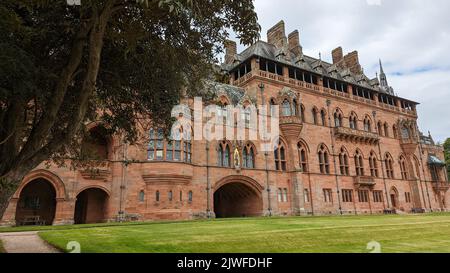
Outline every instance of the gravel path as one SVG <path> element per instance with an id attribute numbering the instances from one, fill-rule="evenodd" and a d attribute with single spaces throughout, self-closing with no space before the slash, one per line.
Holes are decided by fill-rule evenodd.
<path id="1" fill-rule="evenodd" d="M 3 244 L 3 246 L 7 253 L 59 253 L 61 252 L 48 244 L 38 236 L 37 232 L 18 232 L 4 233 L 0 233 L 0 239 Z"/>

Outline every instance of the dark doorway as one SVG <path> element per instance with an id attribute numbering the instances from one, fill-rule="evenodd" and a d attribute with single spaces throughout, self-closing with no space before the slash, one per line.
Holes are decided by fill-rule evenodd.
<path id="1" fill-rule="evenodd" d="M 397 208 L 396 198 L 395 194 L 391 194 L 391 200 L 392 206 L 393 208 Z"/>
<path id="2" fill-rule="evenodd" d="M 262 207 L 263 209 L 261 194 L 252 188 L 243 183 L 235 182 L 233 183 L 229 183 L 219 188 L 214 194 L 214 211 L 217 218 L 246 217 L 262 216 Z"/>
<path id="3" fill-rule="evenodd" d="M 79 224 L 100 223 L 106 221 L 106 212 L 107 208 L 108 194 L 104 191 L 100 189 L 95 188 L 91 188 L 83 191 L 79 194 L 78 194 L 75 206 L 75 210 L 74 219 L 75 224 Z"/>
<path id="4" fill-rule="evenodd" d="M 52 225 L 55 217 L 56 205 L 56 192 L 54 187 L 50 182 L 45 179 L 37 179 L 28 183 L 21 191 L 16 211 L 16 223 L 19 225 Z"/>

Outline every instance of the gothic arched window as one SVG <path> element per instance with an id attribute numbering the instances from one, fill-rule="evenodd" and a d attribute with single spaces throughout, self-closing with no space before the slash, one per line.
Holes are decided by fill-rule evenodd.
<path id="1" fill-rule="evenodd" d="M 378 165 L 376 157 L 374 153 L 372 151 L 369 157 L 369 165 L 372 178 L 373 177 L 379 177 L 378 170 Z"/>
<path id="2" fill-rule="evenodd" d="M 286 117 L 287 116 L 291 116 L 291 106 L 289 102 L 289 100 L 285 99 L 282 104 L 282 116 Z"/>
<path id="3" fill-rule="evenodd" d="M 313 120 L 313 124 L 318 125 L 318 112 L 316 108 L 314 108 L 316 107 L 312 108 L 312 114 Z"/>
<path id="4" fill-rule="evenodd" d="M 335 127 L 342 127 L 342 113 L 341 115 L 340 111 L 336 110 L 336 112 L 334 114 Z"/>
<path id="5" fill-rule="evenodd" d="M 225 141 L 224 141 L 220 143 L 218 147 L 218 159 L 217 157 L 219 167 L 229 167 L 231 166 L 230 159 L 230 148 L 229 144 Z"/>
<path id="6" fill-rule="evenodd" d="M 145 200 L 145 193 L 142 189 L 139 193 L 139 202 L 144 202 Z"/>
<path id="7" fill-rule="evenodd" d="M 349 118 L 349 127 L 352 129 L 357 130 L 357 118 L 355 114 L 353 113 L 352 113 Z"/>
<path id="8" fill-rule="evenodd" d="M 385 158 L 385 162 L 386 172 L 387 178 L 393 179 L 394 177 L 393 161 L 392 157 L 388 154 L 386 154 Z"/>
<path id="9" fill-rule="evenodd" d="M 398 139 L 398 133 L 397 126 L 395 125 L 393 125 L 393 137 L 396 139 Z"/>
<path id="10" fill-rule="evenodd" d="M 249 143 L 243 148 L 242 155 L 242 164 L 244 168 L 252 169 L 255 168 L 255 154 L 253 146 Z"/>
<path id="11" fill-rule="evenodd" d="M 302 122 L 306 122 L 305 112 L 305 108 L 303 104 L 300 104 L 299 111 L 300 109 L 300 117 Z"/>
<path id="12" fill-rule="evenodd" d="M 320 172 L 323 174 L 330 174 L 329 158 L 329 154 L 327 149 L 325 145 L 321 144 L 323 145 L 320 145 L 318 153 L 319 162 Z"/>
<path id="13" fill-rule="evenodd" d="M 371 125 L 371 121 L 367 116 L 364 120 L 364 131 L 369 132 L 373 131 L 372 130 Z"/>
<path id="14" fill-rule="evenodd" d="M 410 137 L 410 131 L 408 127 L 406 126 L 402 126 L 401 131 L 401 135 L 403 139 L 409 139 Z"/>
<path id="15" fill-rule="evenodd" d="M 406 161 L 404 157 L 402 155 L 399 160 L 400 167 L 402 179 L 404 180 L 408 180 L 408 175 L 406 165 Z"/>
<path id="16" fill-rule="evenodd" d="M 379 121 L 377 125 L 378 133 L 381 137 L 382 136 L 384 135 L 383 132 L 383 127 L 381 121 Z"/>
<path id="17" fill-rule="evenodd" d="M 298 104 L 296 99 L 293 99 L 292 104 L 292 116 L 296 116 L 300 114 L 300 112 L 298 110 Z"/>
<path id="18" fill-rule="evenodd" d="M 355 162 L 356 175 L 359 176 L 364 176 L 364 171 L 363 158 L 359 150 L 356 153 L 354 158 Z"/>
<path id="19" fill-rule="evenodd" d="M 326 124 L 326 114 L 325 110 L 322 109 L 321 112 L 321 120 L 322 124 L 320 125 L 325 126 L 326 126 L 327 122 Z"/>
<path id="20" fill-rule="evenodd" d="M 384 133 L 386 137 L 389 137 L 390 136 L 389 131 L 389 127 L 387 123 L 384 123 Z"/>
<path id="21" fill-rule="evenodd" d="M 274 150 L 275 166 L 276 170 L 279 170 L 286 171 L 287 167 L 286 166 L 286 160 L 285 149 L 284 145 L 280 140 L 278 147 Z"/>
<path id="22" fill-rule="evenodd" d="M 299 161 L 300 168 L 302 172 L 308 172 L 307 152 L 307 151 L 305 147 L 302 142 L 299 142 L 297 146 L 298 147 Z"/>
<path id="23" fill-rule="evenodd" d="M 339 160 L 340 170 L 341 175 L 349 176 L 349 162 L 347 153 L 344 148 L 341 148 L 339 156 Z"/>

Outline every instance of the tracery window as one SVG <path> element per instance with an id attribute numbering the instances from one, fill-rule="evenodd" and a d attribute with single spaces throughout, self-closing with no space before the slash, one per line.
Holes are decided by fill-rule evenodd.
<path id="1" fill-rule="evenodd" d="M 165 140 L 163 130 L 158 128 L 157 130 L 151 129 L 149 135 L 150 140 L 149 141 L 147 152 L 147 159 L 150 161 L 178 161 L 183 162 L 190 163 L 192 159 L 192 150 L 191 137 L 189 133 L 186 139 L 182 136 L 181 140 Z M 179 130 L 183 130 L 182 128 Z"/>
<path id="2" fill-rule="evenodd" d="M 352 129 L 357 130 L 357 118 L 355 114 L 353 112 L 349 118 L 349 127 Z"/>
<path id="3" fill-rule="evenodd" d="M 369 132 L 373 131 L 372 130 L 371 125 L 371 121 L 367 116 L 364 120 L 364 131 Z"/>
<path id="4" fill-rule="evenodd" d="M 387 178 L 393 179 L 394 177 L 393 161 L 391 156 L 388 154 L 386 154 L 385 161 L 386 172 Z"/>
<path id="5" fill-rule="evenodd" d="M 284 145 L 280 140 L 278 147 L 274 150 L 275 166 L 276 170 L 279 170 L 286 171 L 287 167 L 286 166 L 286 160 L 285 149 Z"/>
<path id="6" fill-rule="evenodd" d="M 286 117 L 287 116 L 291 116 L 291 106 L 289 102 L 289 100 L 285 99 L 282 104 L 282 116 Z"/>
<path id="7" fill-rule="evenodd" d="M 255 168 L 255 152 L 253 147 L 254 146 L 249 143 L 243 148 L 242 155 L 242 162 L 243 168 L 246 168 L 251 169 Z"/>
<path id="8" fill-rule="evenodd" d="M 372 178 L 373 177 L 379 177 L 378 169 L 378 165 L 376 157 L 374 153 L 372 152 L 369 157 L 369 165 Z"/>
<path id="9" fill-rule="evenodd" d="M 297 146 L 298 150 L 299 158 L 299 162 L 300 168 L 302 172 L 308 172 L 307 152 L 307 151 L 302 142 L 299 142 Z"/>
<path id="10" fill-rule="evenodd" d="M 341 148 L 340 154 L 339 155 L 339 159 L 340 171 L 341 175 L 349 176 L 349 163 L 348 156 L 344 148 Z"/>
<path id="11" fill-rule="evenodd" d="M 330 174 L 329 155 L 328 151 L 324 145 L 321 145 L 319 148 L 318 154 L 320 171 L 323 174 Z"/>
<path id="12" fill-rule="evenodd" d="M 408 175 L 406 165 L 406 161 L 404 157 L 402 156 L 401 156 L 399 161 L 400 165 L 401 175 L 403 180 L 407 180 L 408 179 Z"/>
<path id="13" fill-rule="evenodd" d="M 363 162 L 363 158 L 360 152 L 361 151 L 357 151 L 354 158 L 355 162 L 356 175 L 359 176 L 364 176 L 364 169 Z"/>
<path id="14" fill-rule="evenodd" d="M 225 141 L 223 141 L 218 145 L 217 149 L 218 153 L 217 164 L 219 167 L 230 167 L 231 165 L 230 149 L 230 145 Z"/>

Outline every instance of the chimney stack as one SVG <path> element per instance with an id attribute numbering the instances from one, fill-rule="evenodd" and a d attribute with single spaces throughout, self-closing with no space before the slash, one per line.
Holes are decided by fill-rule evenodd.
<path id="1" fill-rule="evenodd" d="M 237 46 L 236 42 L 230 40 L 226 40 L 224 44 L 225 50 L 225 62 L 226 64 L 230 64 L 233 63 L 235 56 L 237 53 Z"/>
<path id="2" fill-rule="evenodd" d="M 339 47 L 335 49 L 332 52 L 332 56 L 333 64 L 336 64 L 343 60 L 344 56 L 343 58 L 343 51 L 342 47 Z"/>
<path id="3" fill-rule="evenodd" d="M 287 44 L 287 40 L 285 32 L 285 25 L 284 21 L 281 21 L 278 23 L 273 27 L 267 31 L 267 41 L 268 43 L 273 45 L 277 48 L 282 48 Z"/>
<path id="4" fill-rule="evenodd" d="M 300 31 L 296 30 L 294 31 L 288 35 L 288 40 L 289 50 L 297 57 L 301 55 L 302 55 L 302 48 L 300 44 L 299 32 Z"/>
<path id="5" fill-rule="evenodd" d="M 362 68 L 359 62 L 358 52 L 357 51 L 353 51 L 345 56 L 344 57 L 345 66 L 350 69 L 351 72 L 358 75 L 363 73 Z"/>

